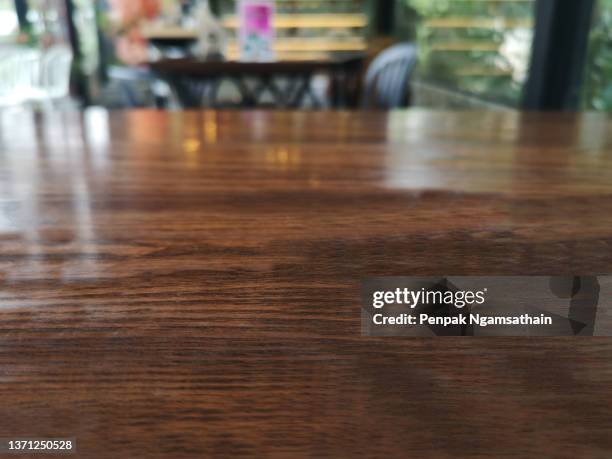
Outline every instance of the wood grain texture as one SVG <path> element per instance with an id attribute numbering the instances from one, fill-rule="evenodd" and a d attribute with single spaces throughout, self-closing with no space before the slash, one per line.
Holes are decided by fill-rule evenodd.
<path id="1" fill-rule="evenodd" d="M 0 436 L 77 437 L 79 457 L 245 457 L 608 458 L 612 455 L 612 340 L 605 338 L 423 338 L 421 339 L 360 337 L 359 284 L 364 277 L 388 275 L 599 274 L 612 272 L 612 133 L 610 119 L 593 115 L 410 111 L 403 113 L 206 112 L 168 113 L 149 111 L 110 114 L 95 110 L 38 117 L 26 112 L 0 114 Z"/>

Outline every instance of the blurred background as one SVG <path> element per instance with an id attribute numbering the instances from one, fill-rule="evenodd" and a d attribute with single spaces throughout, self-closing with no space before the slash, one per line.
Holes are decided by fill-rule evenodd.
<path id="1" fill-rule="evenodd" d="M 0 0 L 0 109 L 27 107 L 58 110 L 74 110 L 94 105 L 118 109 L 148 107 L 171 110 L 193 108 L 393 109 L 407 106 L 445 108 L 466 108 L 612 111 L 612 0 L 306 0 L 248 1 L 255 9 L 242 11 L 240 0 Z M 249 24 L 261 28 L 253 33 Z M 273 36 L 266 35 L 269 26 Z"/>

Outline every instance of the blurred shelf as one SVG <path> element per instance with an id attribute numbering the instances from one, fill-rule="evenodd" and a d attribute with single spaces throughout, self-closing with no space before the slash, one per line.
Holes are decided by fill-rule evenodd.
<path id="1" fill-rule="evenodd" d="M 304 39 L 300 38 L 288 39 L 276 40 L 273 47 L 275 53 L 314 52 L 337 52 L 356 51 L 354 52 L 364 51 L 368 48 L 365 40 L 360 38 L 339 40 L 315 38 Z M 228 45 L 228 51 L 230 55 L 238 52 L 238 47 L 237 43 L 233 42 Z"/>
<path id="2" fill-rule="evenodd" d="M 275 61 L 323 61 L 329 59 L 333 53 L 323 52 L 305 52 L 277 51 L 275 54 Z M 240 61 L 240 56 L 237 47 L 233 47 L 228 50 L 226 57 L 228 61 Z"/>
<path id="3" fill-rule="evenodd" d="M 482 3 L 535 3 L 536 0 L 454 0 L 452 1 L 457 3 L 464 2 L 468 2 L 475 3 L 473 2 Z"/>
<path id="4" fill-rule="evenodd" d="M 453 17 L 452 17 L 448 18 L 442 18 L 430 19 L 424 22 L 425 27 L 437 29 L 449 29 L 470 28 L 493 29 L 533 28 L 533 24 L 532 20 L 520 19 L 488 18 Z"/>
<path id="5" fill-rule="evenodd" d="M 368 18 L 363 14 L 276 14 L 274 21 L 274 27 L 277 29 L 300 28 L 364 28 L 368 26 Z M 222 23 L 226 28 L 235 29 L 240 25 L 236 16 L 227 16 L 222 19 Z"/>
<path id="6" fill-rule="evenodd" d="M 275 0 L 276 3 L 283 3 L 298 4 L 302 5 L 306 4 L 315 5 L 321 5 L 322 3 L 329 4 L 341 4 L 354 3 L 354 0 Z"/>
<path id="7" fill-rule="evenodd" d="M 463 41 L 456 41 L 445 43 L 434 43 L 430 46 L 432 51 L 442 51 L 465 52 L 474 51 L 495 52 L 499 51 L 500 44 L 489 42 L 461 40 Z"/>
<path id="8" fill-rule="evenodd" d="M 499 69 L 487 67 L 483 67 L 473 66 L 474 67 L 459 68 L 455 71 L 455 75 L 462 77 L 512 77 L 512 71 L 508 69 Z"/>

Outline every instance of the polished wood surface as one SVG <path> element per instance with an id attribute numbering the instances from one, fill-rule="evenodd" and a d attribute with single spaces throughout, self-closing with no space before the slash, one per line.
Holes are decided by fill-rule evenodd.
<path id="1" fill-rule="evenodd" d="M 612 341 L 607 338 L 370 338 L 360 336 L 359 286 L 363 278 L 382 275 L 597 274 L 612 272 L 612 133 L 610 119 L 594 115 L 408 111 L 395 113 L 213 112 L 167 113 L 151 111 L 120 113 L 94 111 L 36 116 L 26 112 L 0 114 L 0 279 L 1 283 L 0 422 L 3 437 L 77 437 L 78 457 L 237 457 L 610 458 L 612 453 Z"/>

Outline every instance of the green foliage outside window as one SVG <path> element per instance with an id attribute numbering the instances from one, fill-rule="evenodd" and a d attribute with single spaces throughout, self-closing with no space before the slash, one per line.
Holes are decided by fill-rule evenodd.
<path id="1" fill-rule="evenodd" d="M 586 109 L 590 109 L 612 112 L 612 0 L 599 0 L 593 21 L 590 35 L 586 69 L 584 79 L 584 105 Z"/>
<path id="2" fill-rule="evenodd" d="M 404 32 L 403 38 L 415 38 L 420 49 L 419 75 L 421 79 L 447 87 L 510 105 L 518 105 L 526 76 L 532 38 L 534 4 L 533 0 L 400 0 L 397 29 Z"/>

